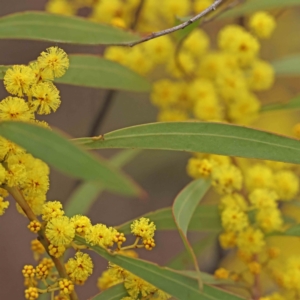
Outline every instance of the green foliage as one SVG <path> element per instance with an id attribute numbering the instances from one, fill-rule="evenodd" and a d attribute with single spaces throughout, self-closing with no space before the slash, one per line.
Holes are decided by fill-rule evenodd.
<path id="1" fill-rule="evenodd" d="M 162 267 L 144 260 L 132 258 L 117 254 L 111 254 L 104 249 L 98 246 L 89 246 L 82 237 L 76 236 L 75 240 L 81 244 L 85 245 L 107 260 L 127 270 L 143 279 L 169 294 L 175 297 L 179 300 L 238 300 L 243 298 L 233 295 L 217 288 L 205 284 L 202 291 L 199 290 L 197 280 L 174 270 L 168 268 Z"/>
<path id="2" fill-rule="evenodd" d="M 274 69 L 277 76 L 298 76 L 300 75 L 300 71 L 299 67 L 300 63 L 300 56 L 298 55 L 292 55 L 294 56 L 289 56 L 273 62 L 272 64 Z"/>
<path id="3" fill-rule="evenodd" d="M 95 141 L 90 138 L 83 138 L 74 140 L 77 144 L 85 146 L 90 149 L 113 148 L 159 149 L 196 152 L 211 153 L 224 155 L 282 161 L 292 163 L 300 163 L 300 141 L 287 137 L 255 129 L 239 126 L 219 123 L 201 122 L 175 122 L 173 123 L 158 123 L 148 124 L 130 127 L 114 131 L 105 135 L 102 140 Z"/>
<path id="4" fill-rule="evenodd" d="M 99 182 L 107 189 L 114 192 L 126 195 L 140 195 L 141 191 L 139 187 L 130 179 L 125 176 L 122 172 L 117 170 L 102 158 L 93 156 L 77 147 L 60 134 L 43 127 L 27 123 L 21 122 L 8 121 L 0 123 L 0 135 L 14 142 L 27 150 L 36 157 L 41 159 L 54 167 L 64 173 L 71 176 L 89 181 Z"/>
<path id="5" fill-rule="evenodd" d="M 119 300 L 123 297 L 126 297 L 128 294 L 126 290 L 123 285 L 124 284 L 118 284 L 106 290 L 91 298 L 90 300 Z"/>
<path id="6" fill-rule="evenodd" d="M 77 214 L 87 214 L 90 208 L 95 201 L 99 195 L 105 188 L 101 183 L 89 182 L 85 182 L 80 185 L 76 189 L 68 200 L 65 209 L 65 214 L 70 217 Z M 117 168 L 121 168 L 123 166 L 135 157 L 139 152 L 138 150 L 124 150 L 119 153 L 113 157 L 110 161 L 110 165 L 111 165 Z"/>
<path id="7" fill-rule="evenodd" d="M 130 33 L 114 27 L 105 24 L 101 24 L 86 20 L 82 18 L 58 15 L 41 12 L 24 12 L 10 15 L 0 18 L 0 39 L 26 39 L 66 43 L 95 45 L 104 44 L 119 44 L 136 41 L 138 37 Z"/>
<path id="8" fill-rule="evenodd" d="M 300 96 L 297 96 L 297 97 L 290 100 L 289 102 L 285 103 L 279 103 L 264 105 L 261 110 L 261 112 L 265 112 L 283 110 L 289 110 L 300 109 Z"/>

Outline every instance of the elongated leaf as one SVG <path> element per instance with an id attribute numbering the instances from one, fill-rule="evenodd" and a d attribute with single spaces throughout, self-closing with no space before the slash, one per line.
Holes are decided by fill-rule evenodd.
<path id="1" fill-rule="evenodd" d="M 280 60 L 272 62 L 273 67 L 277 76 L 299 76 L 300 74 L 300 69 L 299 71 L 300 65 L 300 55 L 292 55 L 294 56 L 290 56 L 283 58 Z"/>
<path id="2" fill-rule="evenodd" d="M 300 141 L 287 137 L 255 129 L 240 126 L 227 124 L 206 122 L 168 122 L 166 123 L 154 123 L 130 127 L 118 130 L 104 135 L 104 139 L 95 141 L 90 138 L 85 138 L 77 139 L 76 143 L 83 145 L 90 149 L 111 148 L 124 148 L 155 149 L 197 152 L 210 153 L 225 155 L 280 161 L 299 164 L 300 162 Z"/>
<path id="3" fill-rule="evenodd" d="M 292 236 L 300 236 L 300 224 L 298 224 L 296 225 L 291 227 L 286 230 L 283 234 L 283 235 Z"/>
<path id="4" fill-rule="evenodd" d="M 115 62 L 98 57 L 94 55 L 69 55 L 70 62 L 70 66 L 65 75 L 60 78 L 55 79 L 55 82 L 63 84 L 78 86 L 97 88 L 132 91 L 135 92 L 148 92 L 151 88 L 149 82 L 144 78 L 131 70 Z M 5 71 L 11 66 L 0 66 L 0 79 L 4 79 Z"/>
<path id="5" fill-rule="evenodd" d="M 298 0 L 284 0 L 286 1 L 278 0 L 269 0 L 265 1 L 259 0 L 250 0 L 252 1 L 247 1 L 243 4 L 228 11 L 221 15 L 220 18 L 235 17 L 236 17 L 247 14 L 257 11 L 262 10 L 266 10 L 278 8 L 287 8 L 300 5 L 300 1 Z"/>
<path id="6" fill-rule="evenodd" d="M 88 300 L 119 300 L 123 298 L 121 297 L 126 297 L 128 294 L 123 284 L 118 284 L 116 285 L 115 285 L 106 290 L 91 298 Z"/>
<path id="7" fill-rule="evenodd" d="M 130 33 L 111 26 L 90 21 L 83 18 L 51 14 L 42 12 L 24 12 L 10 15 L 0 18 L 0 39 L 27 39 L 47 41 L 67 43 L 96 45 L 101 44 L 122 44 L 122 43 L 135 41 L 139 38 Z"/>
<path id="8" fill-rule="evenodd" d="M 187 267 L 190 263 L 191 262 L 189 253 L 185 248 L 184 250 L 171 259 L 167 264 L 167 266 L 173 269 L 182 270 L 186 269 Z M 213 244 L 216 240 L 216 235 L 213 234 L 206 237 L 197 242 L 192 244 L 192 247 L 194 252 L 197 257 L 199 257 L 203 251 L 204 251 Z M 205 282 L 204 278 L 203 281 Z"/>
<path id="9" fill-rule="evenodd" d="M 91 206 L 99 195 L 104 189 L 103 185 L 99 183 L 89 182 L 84 182 L 75 190 L 69 199 L 64 209 L 66 215 L 70 217 L 77 214 L 87 214 Z M 110 161 L 110 165 L 120 168 L 134 158 L 140 151 L 136 150 L 124 150 L 115 155 Z"/>
<path id="10" fill-rule="evenodd" d="M 119 193 L 129 195 L 138 195 L 140 192 L 139 188 L 128 178 L 121 172 L 109 165 L 109 163 L 86 152 L 77 147 L 61 135 L 56 132 L 43 127 L 23 122 L 6 121 L 0 123 L 0 135 L 10 140 L 24 148 L 36 157 L 43 160 L 57 169 L 66 174 L 71 176 L 89 181 L 99 181 L 106 189 Z"/>
<path id="11" fill-rule="evenodd" d="M 208 190 L 210 186 L 210 181 L 201 179 L 199 179 L 192 182 L 183 189 L 179 194 L 174 201 L 172 209 L 174 220 L 186 249 L 192 259 L 197 275 L 198 273 L 197 280 L 198 280 L 200 289 L 202 288 L 202 281 L 197 259 L 192 247 L 187 237 L 187 233 L 188 227 L 196 208 Z"/>
<path id="12" fill-rule="evenodd" d="M 91 55 L 70 55 L 70 67 L 63 77 L 55 79 L 56 82 L 66 84 L 97 88 L 114 89 L 141 92 L 145 92 L 150 91 L 151 87 L 148 81 L 141 76 L 127 68 L 115 62 Z"/>
<path id="13" fill-rule="evenodd" d="M 261 112 L 265 112 L 283 110 L 289 110 L 300 109 L 300 96 L 299 96 L 295 98 L 286 103 L 271 104 L 265 105 L 262 107 Z"/>
<path id="14" fill-rule="evenodd" d="M 196 209 L 191 221 L 188 229 L 191 231 L 197 231 L 214 232 L 216 233 L 222 230 L 222 227 L 220 221 L 219 213 L 218 209 L 216 205 L 199 205 Z M 177 227 L 174 221 L 171 208 L 165 208 L 152 212 L 148 213 L 142 216 L 148 218 L 155 223 L 157 230 L 177 230 Z M 121 225 L 116 227 L 120 231 L 128 235 L 131 231 L 130 226 L 133 220 L 131 220 Z"/>
<path id="15" fill-rule="evenodd" d="M 180 300 L 237 300 L 241 298 L 214 287 L 205 284 L 202 292 L 198 288 L 197 280 L 168 268 L 161 267 L 155 264 L 146 261 L 117 254 L 112 254 L 98 246 L 89 246 L 82 237 L 76 236 L 75 240 L 81 244 L 88 246 L 98 254 L 107 260 L 127 270 L 145 280 L 151 284 Z"/>

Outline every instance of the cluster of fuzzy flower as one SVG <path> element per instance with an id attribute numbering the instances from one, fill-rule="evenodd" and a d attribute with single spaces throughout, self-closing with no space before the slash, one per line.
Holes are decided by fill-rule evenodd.
<path id="1" fill-rule="evenodd" d="M 299 192 L 299 180 L 296 166 L 284 163 L 266 161 L 258 163 L 254 163 L 247 160 L 241 160 L 235 159 L 235 164 L 226 156 L 196 154 L 188 161 L 187 172 L 193 178 L 206 178 L 210 180 L 217 193 L 222 194 L 219 204 L 221 224 L 224 230 L 219 237 L 220 244 L 223 249 L 237 249 L 239 259 L 246 264 L 246 268 L 238 272 L 229 271 L 223 268 L 218 269 L 215 273 L 216 278 L 230 278 L 234 280 L 241 280 L 250 273 L 254 277 L 262 272 L 262 268 L 271 274 L 272 278 L 284 288 L 283 294 L 295 292 L 296 288 L 291 286 L 296 274 L 298 269 L 294 268 L 288 272 L 278 274 L 278 266 L 274 267 L 273 261 L 279 254 L 280 250 L 268 245 L 267 237 L 271 233 L 280 232 L 289 226 L 284 221 L 283 215 L 280 209 L 286 203 L 295 199 Z M 296 299 L 292 297 L 283 299 Z"/>
<path id="2" fill-rule="evenodd" d="M 98 280 L 98 286 L 101 291 L 105 290 L 116 284 L 122 283 L 128 292 L 129 296 L 121 298 L 121 300 L 151 299 L 166 300 L 171 298 L 169 295 L 150 284 L 145 281 L 122 268 L 114 264 L 110 263 L 109 264 L 108 270 L 102 273 Z M 136 258 L 137 254 L 135 251 L 129 250 L 127 251 L 122 251 L 121 254 L 132 257 Z"/>
<path id="3" fill-rule="evenodd" d="M 1 121 L 12 120 L 34 123 L 41 126 L 48 127 L 47 123 L 43 121 L 37 121 L 34 114 L 48 114 L 52 111 L 56 111 L 60 104 L 60 99 L 59 92 L 52 81 L 56 77 L 62 76 L 70 64 L 66 54 L 63 50 L 56 47 L 51 47 L 44 52 L 33 62 L 29 66 L 21 65 L 14 65 L 6 71 L 4 78 L 4 85 L 6 89 L 11 95 L 0 101 L 0 117 Z M 40 215 L 42 207 L 46 199 L 46 193 L 49 187 L 49 168 L 45 163 L 29 154 L 22 148 L 0 136 L 0 182 L 6 190 L 17 189 L 36 215 Z M 7 191 L 0 189 L 0 216 L 8 206 L 8 202 L 3 200 L 7 195 Z M 18 209 L 21 213 L 23 211 L 18 205 Z"/>
<path id="4" fill-rule="evenodd" d="M 32 242 L 32 250 L 36 259 L 41 262 L 35 267 L 31 265 L 26 265 L 23 270 L 23 274 L 25 278 L 25 284 L 27 288 L 25 291 L 25 298 L 31 300 L 37 299 L 40 293 L 53 292 L 59 292 L 56 299 L 60 299 L 72 293 L 74 289 L 74 285 L 83 285 L 86 281 L 93 271 L 93 263 L 90 255 L 79 250 L 86 248 L 82 245 L 76 243 L 75 236 L 77 235 L 84 238 L 87 243 L 92 246 L 98 246 L 108 249 L 116 245 L 115 251 L 121 252 L 125 249 L 136 248 L 143 248 L 150 250 L 155 246 L 154 235 L 156 228 L 153 222 L 146 218 L 142 218 L 134 221 L 131 225 L 131 232 L 136 238 L 135 244 L 124 247 L 121 246 L 126 240 L 124 234 L 119 232 L 114 228 L 101 224 L 92 225 L 88 217 L 80 215 L 76 215 L 71 218 L 67 217 L 63 211 L 61 202 L 57 201 L 49 201 L 43 204 L 41 217 L 44 222 L 40 223 L 37 219 L 30 222 L 28 226 L 29 230 L 36 234 L 43 229 L 45 234 L 47 241 L 43 246 L 37 239 Z M 45 246 L 50 257 L 57 258 L 61 258 L 68 248 L 72 247 L 77 251 L 74 258 L 71 258 L 66 262 L 65 267 L 68 278 L 60 278 L 53 268 L 55 266 L 50 259 L 41 257 L 45 252 Z M 129 273 L 124 270 L 123 274 L 125 287 L 134 300 L 136 288 L 128 283 L 138 280 L 143 282 L 144 288 L 141 287 L 141 291 L 152 293 L 153 289 L 159 293 L 163 293 L 147 283 Z M 37 288 L 38 280 L 47 281 L 47 289 L 43 290 Z M 111 285 L 121 282 L 111 277 Z"/>

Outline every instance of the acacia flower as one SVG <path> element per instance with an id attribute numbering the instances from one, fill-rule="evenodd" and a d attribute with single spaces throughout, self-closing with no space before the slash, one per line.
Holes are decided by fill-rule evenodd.
<path id="1" fill-rule="evenodd" d="M 27 66 L 21 65 L 14 65 L 13 67 L 8 69 L 5 74 L 4 79 L 4 84 L 7 91 L 11 94 L 21 96 L 28 93 L 31 87 L 31 85 L 35 83 L 35 76 L 31 68 Z"/>
<path id="2" fill-rule="evenodd" d="M 39 65 L 41 69 L 48 69 L 52 71 L 55 78 L 56 77 L 60 77 L 64 75 L 69 66 L 69 60 L 67 55 L 65 51 L 57 47 L 51 47 L 44 51 L 40 54 L 40 55 L 37 60 Z"/>
<path id="3" fill-rule="evenodd" d="M 42 218 L 43 220 L 48 221 L 52 218 L 55 218 L 64 215 L 64 211 L 62 209 L 62 204 L 58 201 L 48 201 L 43 205 L 42 212 Z"/>
<path id="4" fill-rule="evenodd" d="M 155 224 L 152 222 L 147 218 L 146 218 L 143 217 L 138 220 L 133 221 L 133 222 L 131 225 L 131 231 L 135 236 L 140 237 L 143 239 L 148 240 L 153 238 L 156 228 Z"/>
<path id="5" fill-rule="evenodd" d="M 45 233 L 51 244 L 58 246 L 63 245 L 67 245 L 71 243 L 75 235 L 75 230 L 74 225 L 67 216 L 59 216 L 59 217 L 53 218 L 47 223 Z"/>

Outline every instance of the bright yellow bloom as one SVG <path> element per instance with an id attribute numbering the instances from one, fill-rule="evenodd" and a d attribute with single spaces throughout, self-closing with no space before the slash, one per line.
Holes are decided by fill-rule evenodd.
<path id="1" fill-rule="evenodd" d="M 108 47 L 105 49 L 104 56 L 105 58 L 119 63 L 123 65 L 126 65 L 127 61 L 126 60 L 128 54 L 130 50 L 126 48 L 118 47 Z"/>
<path id="2" fill-rule="evenodd" d="M 122 279 L 113 277 L 109 268 L 108 270 L 104 271 L 98 279 L 97 284 L 98 288 L 102 291 L 107 289 L 114 285 L 118 284 L 118 283 L 122 282 Z"/>
<path id="3" fill-rule="evenodd" d="M 260 228 L 266 232 L 279 231 L 281 230 L 283 223 L 283 221 L 280 210 L 276 208 L 269 208 L 267 209 L 263 209 L 258 211 L 256 215 L 256 220 Z"/>
<path id="4" fill-rule="evenodd" d="M 35 220 L 34 220 L 32 221 L 31 221 L 27 227 L 31 232 L 36 233 L 40 230 L 42 225 L 39 221 Z"/>
<path id="5" fill-rule="evenodd" d="M 272 189 L 274 185 L 274 176 L 272 170 L 268 167 L 264 165 L 260 164 L 257 164 L 252 167 L 248 168 L 245 175 L 245 182 L 246 186 L 249 191 L 252 191 L 257 188 L 261 188 Z"/>
<path id="6" fill-rule="evenodd" d="M 245 91 L 241 92 L 236 93 L 236 99 L 229 104 L 228 109 L 228 113 L 229 117 L 234 123 L 241 124 L 249 124 L 255 120 L 258 117 L 261 106 L 261 104 L 258 98 L 253 94 L 249 92 Z"/>
<path id="7" fill-rule="evenodd" d="M 4 214 L 5 211 L 8 207 L 9 206 L 9 202 L 8 201 L 4 201 L 4 198 L 0 196 L 0 216 Z"/>
<path id="8" fill-rule="evenodd" d="M 171 56 L 169 61 L 167 65 L 167 70 L 171 76 L 175 77 L 176 78 L 182 78 L 188 74 L 193 74 L 196 70 L 197 66 L 196 61 L 192 54 L 189 52 L 182 49 L 176 57 L 175 56 Z"/>
<path id="9" fill-rule="evenodd" d="M 158 7 L 160 11 L 162 16 L 167 20 L 169 24 L 173 23 L 176 17 L 180 16 L 181 17 L 187 16 L 189 14 L 190 10 L 190 0 L 183 0 L 179 1 L 169 0 L 163 0 Z"/>
<path id="10" fill-rule="evenodd" d="M 30 111 L 27 103 L 22 98 L 14 97 L 9 96 L 1 101 L 0 104 L 0 120 L 11 120 L 28 121 L 34 119 L 34 115 L 32 111 Z"/>
<path id="11" fill-rule="evenodd" d="M 178 91 L 178 87 L 175 82 L 171 81 L 167 79 L 161 79 L 163 80 L 156 81 L 153 85 L 152 91 L 151 94 L 151 100 L 152 104 L 160 108 L 166 108 L 170 106 L 176 102 L 177 95 Z"/>
<path id="12" fill-rule="evenodd" d="M 43 205 L 42 216 L 43 214 L 42 218 L 43 220 L 48 221 L 53 218 L 56 218 L 64 215 L 64 211 L 62 210 L 62 206 L 61 202 L 57 201 L 48 201 Z"/>
<path id="13" fill-rule="evenodd" d="M 65 279 L 61 279 L 59 282 L 59 284 L 60 292 L 65 295 L 67 295 L 71 294 L 74 289 L 74 285 L 71 280 Z"/>
<path id="14" fill-rule="evenodd" d="M 297 176 L 291 171 L 286 170 L 282 170 L 275 173 L 275 189 L 279 196 L 280 200 L 291 200 L 298 194 L 299 190 L 299 180 Z"/>
<path id="15" fill-rule="evenodd" d="M 76 234 L 80 235 L 81 236 L 85 236 L 85 235 L 90 229 L 92 225 L 90 220 L 88 217 L 80 215 L 76 215 L 71 218 L 71 222 L 73 222 L 75 228 Z"/>
<path id="16" fill-rule="evenodd" d="M 252 191 L 249 196 L 249 199 L 254 208 L 264 210 L 262 209 L 271 208 L 276 208 L 277 206 L 277 202 L 276 202 L 279 198 L 276 192 L 266 189 L 261 189 L 257 188 Z"/>
<path id="17" fill-rule="evenodd" d="M 260 274 L 261 272 L 261 268 L 262 268 L 261 264 L 257 263 L 259 262 L 253 261 L 249 263 L 248 262 L 248 267 L 250 272 L 253 274 Z"/>
<path id="18" fill-rule="evenodd" d="M 35 239 L 31 241 L 31 249 L 33 253 L 34 257 L 35 260 L 39 260 L 40 256 L 41 255 L 45 253 L 45 249 L 40 241 L 36 239 Z"/>
<path id="19" fill-rule="evenodd" d="M 234 248 L 236 245 L 236 233 L 231 231 L 227 231 L 229 232 L 224 232 L 219 235 L 219 240 L 220 244 L 223 249 L 227 249 Z"/>
<path id="20" fill-rule="evenodd" d="M 45 10 L 49 12 L 54 14 L 69 15 L 73 15 L 77 12 L 76 11 L 75 7 L 72 2 L 65 0 L 49 0 L 46 5 Z"/>
<path id="21" fill-rule="evenodd" d="M 228 279 L 229 277 L 229 271 L 224 268 L 221 268 L 217 269 L 214 273 L 214 277 L 218 279 Z"/>
<path id="22" fill-rule="evenodd" d="M 223 108 L 217 98 L 212 97 L 210 98 L 199 99 L 195 104 L 193 111 L 194 114 L 197 119 L 205 121 L 219 121 L 223 119 Z"/>
<path id="23" fill-rule="evenodd" d="M 229 194 L 222 197 L 220 200 L 219 208 L 222 210 L 229 208 L 236 209 L 243 211 L 246 211 L 248 207 L 248 205 L 245 199 L 241 194 L 237 193 L 232 193 L 234 194 Z"/>
<path id="24" fill-rule="evenodd" d="M 67 55 L 65 51 L 57 47 L 49 47 L 51 48 L 47 48 L 46 52 L 43 51 L 40 55 L 37 60 L 39 65 L 41 69 L 51 70 L 53 74 L 54 77 L 60 77 L 64 75 L 69 66 L 69 60 Z"/>
<path id="25" fill-rule="evenodd" d="M 152 222 L 147 218 L 141 217 L 143 218 L 137 219 L 139 220 L 134 220 L 132 224 L 131 225 L 131 232 L 136 236 L 146 240 L 153 238 L 156 228 L 155 224 Z"/>
<path id="26" fill-rule="evenodd" d="M 22 185 L 25 182 L 27 173 L 26 170 L 25 166 L 21 164 L 10 164 L 10 162 L 7 166 L 7 170 L 5 179 L 6 183 L 9 187 L 18 186 Z"/>
<path id="27" fill-rule="evenodd" d="M 72 281 L 77 280 L 84 281 L 92 274 L 93 270 L 93 263 L 89 255 L 85 253 L 79 252 L 75 253 L 75 258 L 71 258 L 67 261 L 66 266 L 67 273 Z"/>
<path id="28" fill-rule="evenodd" d="M 98 245 L 105 248 L 110 247 L 113 245 L 115 234 L 112 230 L 105 225 L 103 224 L 97 224 L 95 225 L 90 227 L 90 229 L 86 232 L 85 237 L 86 241 L 92 245 Z"/>
<path id="29" fill-rule="evenodd" d="M 248 227 L 245 231 L 241 232 L 240 233 L 237 238 L 237 245 L 240 250 L 246 253 L 251 254 L 255 254 L 260 253 L 265 245 L 264 235 L 263 234 L 259 229 L 255 229 L 251 227 Z"/>
<path id="30" fill-rule="evenodd" d="M 64 253 L 66 249 L 65 246 L 62 245 L 56 246 L 52 244 L 50 244 L 48 248 L 49 254 L 52 256 L 57 258 L 61 257 Z"/>
<path id="31" fill-rule="evenodd" d="M 14 155 L 24 153 L 25 151 L 26 150 L 20 147 L 8 140 L 2 137 L 0 137 L 0 160 L 3 160 L 6 156 L 9 157 L 10 155 Z"/>
<path id="32" fill-rule="evenodd" d="M 229 207 L 229 208 L 224 209 L 221 214 L 221 219 L 223 228 L 227 231 L 230 232 L 239 232 L 245 229 L 249 224 L 248 217 L 244 212 L 237 208 L 233 208 Z"/>
<path id="33" fill-rule="evenodd" d="M 63 245 L 67 245 L 71 243 L 75 236 L 75 230 L 74 225 L 67 216 L 59 216 L 59 217 L 53 218 L 47 223 L 45 233 L 51 244 L 58 246 Z"/>
<path id="34" fill-rule="evenodd" d="M 54 264 L 51 259 L 47 258 L 44 258 L 38 265 L 36 268 L 36 276 L 38 279 L 42 279 L 47 278 L 51 270 L 54 266 Z"/>
<path id="35" fill-rule="evenodd" d="M 49 69 L 42 69 L 39 65 L 37 61 L 34 61 L 30 63 L 29 66 L 32 70 L 35 76 L 35 84 L 37 84 L 43 81 L 52 80 L 54 79 L 53 72 Z"/>
<path id="36" fill-rule="evenodd" d="M 13 67 L 8 69 L 5 74 L 4 79 L 4 84 L 7 91 L 11 94 L 19 96 L 23 96 L 24 94 L 28 94 L 32 85 L 35 83 L 35 76 L 31 68 L 27 66 L 21 65 L 14 65 Z"/>
<path id="37" fill-rule="evenodd" d="M 271 64 L 265 61 L 261 60 L 255 60 L 251 66 L 250 70 L 248 74 L 248 81 L 250 89 L 257 91 L 266 90 L 270 89 L 274 83 L 275 77 L 275 72 Z"/>
<path id="38" fill-rule="evenodd" d="M 38 289 L 34 287 L 29 287 L 29 288 L 25 290 L 25 299 L 32 300 L 38 299 L 39 296 Z"/>
<path id="39" fill-rule="evenodd" d="M 193 5 L 193 9 L 196 14 L 198 14 L 207 8 L 211 5 L 213 4 L 213 0 L 195 0 Z"/>
<path id="40" fill-rule="evenodd" d="M 222 165 L 218 167 L 213 169 L 212 176 L 212 185 L 216 188 L 217 192 L 218 192 L 222 194 L 232 193 L 233 191 L 237 191 L 241 189 L 242 185 L 243 178 L 241 172 L 238 168 L 233 165 Z"/>
<path id="41" fill-rule="evenodd" d="M 35 272 L 36 272 L 33 266 L 31 265 L 25 265 L 23 268 L 22 273 L 25 278 L 31 278 L 35 277 Z"/>
<path id="42" fill-rule="evenodd" d="M 38 84 L 34 86 L 32 90 L 32 94 L 35 99 L 32 103 L 34 110 L 36 110 L 38 114 L 47 114 L 51 113 L 51 111 L 55 112 L 58 108 L 59 107 L 61 102 L 58 89 L 55 86 L 52 82 L 44 82 Z"/>
<path id="43" fill-rule="evenodd" d="M 254 14 L 251 17 L 249 21 L 249 26 L 253 31 L 259 38 L 265 39 L 269 38 L 272 34 L 276 26 L 276 22 L 274 17 L 269 13 L 264 11 L 259 11 Z"/>

